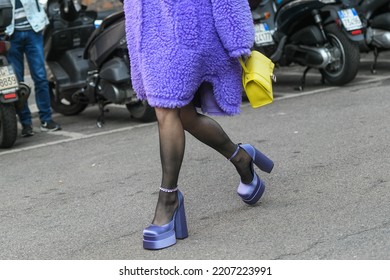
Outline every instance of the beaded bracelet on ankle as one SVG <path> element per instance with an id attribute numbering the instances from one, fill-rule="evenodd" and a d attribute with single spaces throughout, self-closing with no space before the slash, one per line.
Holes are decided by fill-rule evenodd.
<path id="1" fill-rule="evenodd" d="M 160 186 L 159 188 L 161 191 L 169 193 L 174 192 L 178 190 L 178 187 L 174 188 L 175 189 L 170 189 L 164 188 Z"/>

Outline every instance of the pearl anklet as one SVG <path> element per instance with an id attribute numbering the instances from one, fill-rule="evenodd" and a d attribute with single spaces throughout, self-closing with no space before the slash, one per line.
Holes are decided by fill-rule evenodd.
<path id="1" fill-rule="evenodd" d="M 170 193 L 174 192 L 178 190 L 178 187 L 174 188 L 175 189 L 170 189 L 164 188 L 160 186 L 159 189 L 164 192 Z"/>

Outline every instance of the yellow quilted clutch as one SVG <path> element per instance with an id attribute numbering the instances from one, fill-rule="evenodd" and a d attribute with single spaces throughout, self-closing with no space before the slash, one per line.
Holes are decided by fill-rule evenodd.
<path id="1" fill-rule="evenodd" d="M 273 95 L 272 82 L 277 80 L 276 79 L 273 73 L 274 67 L 274 63 L 267 57 L 261 53 L 257 51 L 253 50 L 250 57 L 247 58 L 245 62 L 241 58 L 239 59 L 243 69 L 242 78 L 243 87 L 245 92 L 252 107 L 257 108 L 269 104 L 273 102 Z"/>

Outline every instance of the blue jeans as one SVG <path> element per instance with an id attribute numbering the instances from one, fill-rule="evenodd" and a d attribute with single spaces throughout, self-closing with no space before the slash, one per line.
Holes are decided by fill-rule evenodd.
<path id="1" fill-rule="evenodd" d="M 17 31 L 16 29 L 10 39 L 11 47 L 7 55 L 9 61 L 12 65 L 14 67 L 15 73 L 19 81 L 24 81 L 24 55 L 26 56 L 31 76 L 34 82 L 35 96 L 41 122 L 45 122 L 50 121 L 52 117 L 51 114 L 49 87 L 46 73 L 44 55 L 43 40 L 43 36 L 42 32 L 37 33 L 32 30 L 26 31 Z M 22 111 L 18 114 L 20 121 L 23 126 L 28 125 L 32 125 L 32 117 L 27 101 Z"/>

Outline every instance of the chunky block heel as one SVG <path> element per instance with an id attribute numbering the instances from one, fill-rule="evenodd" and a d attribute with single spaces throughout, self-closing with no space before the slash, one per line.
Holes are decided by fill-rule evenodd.
<path id="1" fill-rule="evenodd" d="M 184 205 L 184 198 L 181 192 L 178 190 L 178 195 L 179 203 L 178 207 L 175 211 L 172 220 L 168 223 L 164 225 L 160 226 L 154 225 L 153 224 L 144 229 L 143 234 L 143 246 L 145 249 L 156 250 L 166 248 L 175 244 L 176 244 L 176 239 L 183 239 L 188 237 L 188 232 L 185 212 Z"/>
<path id="2" fill-rule="evenodd" d="M 175 223 L 175 228 L 176 238 L 179 239 L 184 239 L 188 237 L 188 233 L 186 217 L 184 204 L 182 203 L 180 206 L 180 208 L 176 214 Z"/>
<path id="3" fill-rule="evenodd" d="M 249 144 L 239 144 L 239 147 L 243 149 L 250 155 L 252 159 L 254 164 L 260 169 L 265 172 L 270 173 L 271 173 L 272 169 L 273 169 L 274 165 L 273 161 L 266 156 L 251 145 Z"/>

